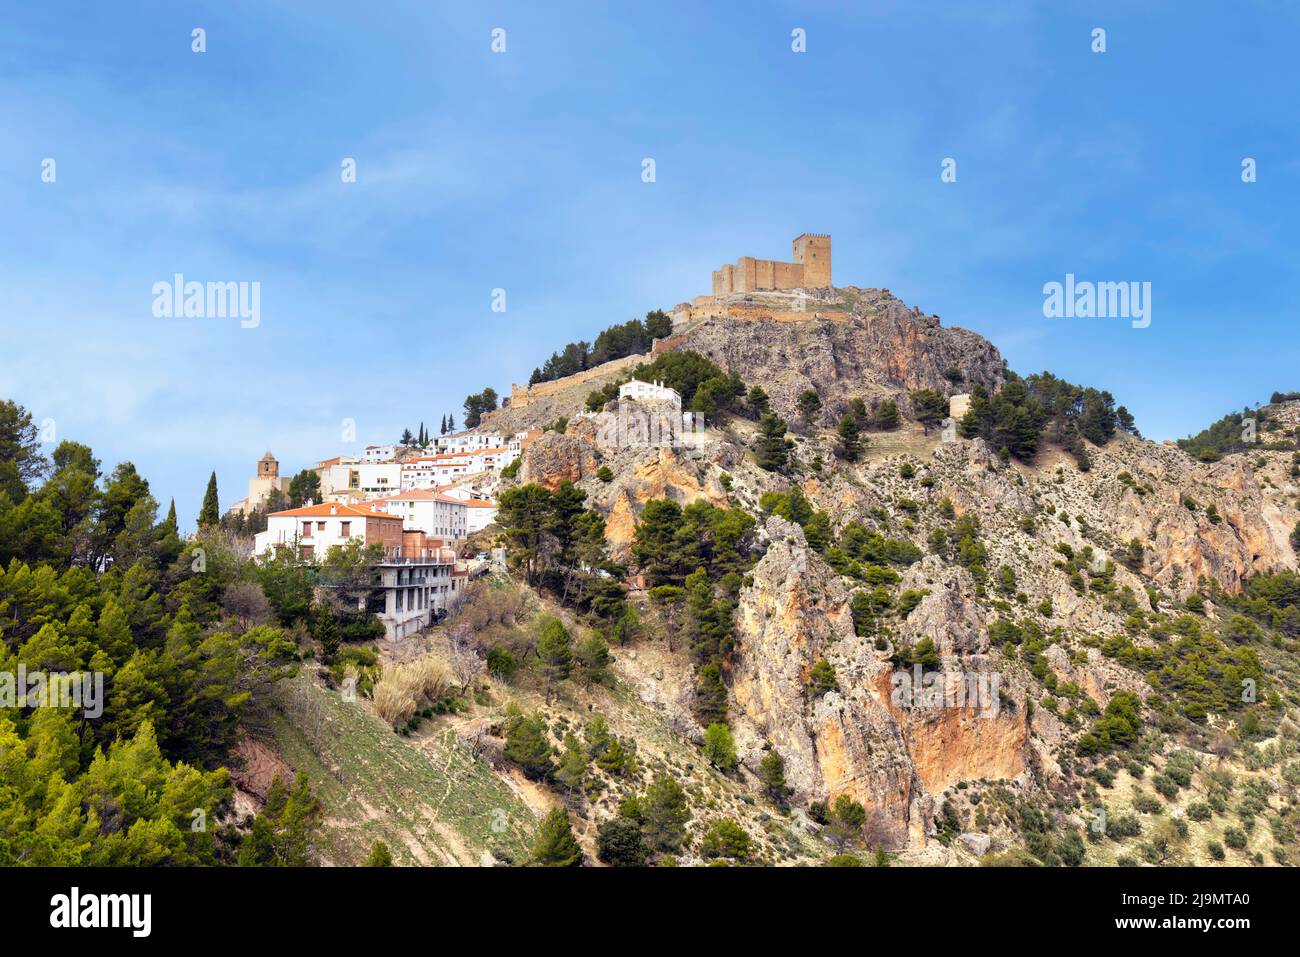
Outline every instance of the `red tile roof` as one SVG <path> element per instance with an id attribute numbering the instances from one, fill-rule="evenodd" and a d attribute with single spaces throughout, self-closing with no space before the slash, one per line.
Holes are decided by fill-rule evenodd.
<path id="1" fill-rule="evenodd" d="M 394 516 L 379 508 L 372 509 L 359 505 L 323 503 L 270 513 L 267 517 L 350 517 L 373 518 L 383 520 L 401 520 L 399 516 Z"/>
<path id="2" fill-rule="evenodd" d="M 375 502 L 406 501 L 437 501 L 455 504 L 464 504 L 461 500 L 445 495 L 434 489 L 414 489 L 385 496 L 370 500 Z"/>

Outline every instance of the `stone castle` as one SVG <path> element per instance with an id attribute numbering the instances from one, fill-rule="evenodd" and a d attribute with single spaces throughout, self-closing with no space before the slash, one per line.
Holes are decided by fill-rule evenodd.
<path id="1" fill-rule="evenodd" d="M 831 286 L 831 239 L 830 235 L 805 233 L 794 239 L 792 245 L 792 263 L 743 256 L 734 264 L 725 265 L 712 273 L 712 295 L 716 297 L 739 293 L 768 290 L 785 290 L 801 288 L 818 288 Z"/>

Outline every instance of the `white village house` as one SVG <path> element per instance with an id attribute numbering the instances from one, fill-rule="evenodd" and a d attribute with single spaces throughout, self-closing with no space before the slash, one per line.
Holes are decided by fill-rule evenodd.
<path id="1" fill-rule="evenodd" d="M 680 413 L 682 405 L 681 395 L 677 391 L 658 382 L 649 383 L 633 379 L 619 387 L 619 398 L 640 401 L 667 401 L 672 403 Z"/>

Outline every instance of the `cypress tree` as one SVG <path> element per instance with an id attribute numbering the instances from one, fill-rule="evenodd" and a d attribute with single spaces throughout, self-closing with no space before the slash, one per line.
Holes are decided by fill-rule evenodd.
<path id="1" fill-rule="evenodd" d="M 171 531 L 176 532 L 178 527 L 174 496 L 170 502 L 169 509 L 164 523 Z"/>
<path id="2" fill-rule="evenodd" d="M 214 470 L 210 476 L 197 523 L 200 528 L 217 525 L 220 519 L 218 499 L 217 479 Z"/>

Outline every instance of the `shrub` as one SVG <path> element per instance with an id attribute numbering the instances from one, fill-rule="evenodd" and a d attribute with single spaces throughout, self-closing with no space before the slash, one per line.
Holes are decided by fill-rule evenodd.
<path id="1" fill-rule="evenodd" d="M 713 723 L 707 728 L 704 735 L 703 753 L 706 759 L 716 767 L 723 771 L 729 771 L 735 768 L 737 761 L 737 755 L 733 736 L 728 726 L 722 723 Z"/>
<path id="2" fill-rule="evenodd" d="M 809 683 L 809 690 L 814 697 L 818 697 L 828 692 L 838 690 L 837 676 L 834 667 L 825 659 L 819 659 L 810 670 Z"/>
<path id="3" fill-rule="evenodd" d="M 726 858 L 736 860 L 743 860 L 750 854 L 751 840 L 747 832 L 732 819 L 723 819 L 713 823 L 703 836 L 700 847 L 701 855 L 706 858 Z"/>
<path id="4" fill-rule="evenodd" d="M 599 826 L 597 832 L 597 856 L 599 860 L 611 866 L 631 867 L 644 866 L 647 860 L 648 852 L 644 844 L 640 825 L 635 821 L 620 817 L 607 820 Z"/>
<path id="5" fill-rule="evenodd" d="M 863 861 L 856 855 L 849 853 L 837 854 L 827 860 L 826 866 L 831 867 L 865 867 Z"/>

